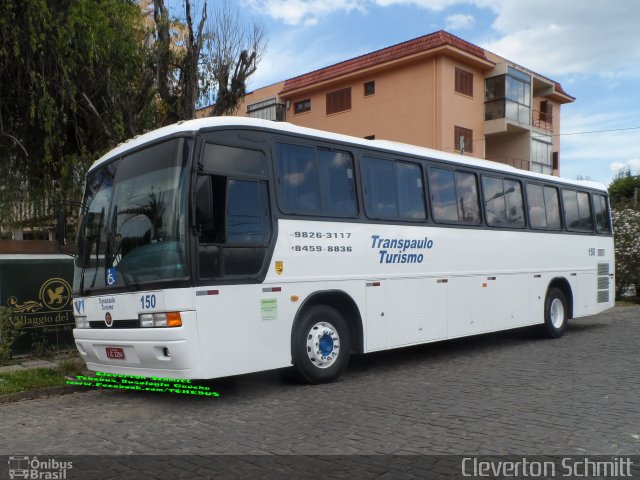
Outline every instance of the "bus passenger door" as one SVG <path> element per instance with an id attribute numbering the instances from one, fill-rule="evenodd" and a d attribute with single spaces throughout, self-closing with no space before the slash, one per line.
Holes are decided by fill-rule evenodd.
<path id="1" fill-rule="evenodd" d="M 387 322 L 386 281 L 382 280 L 366 281 L 366 350 L 371 351 L 384 349 L 388 346 L 387 339 Z"/>

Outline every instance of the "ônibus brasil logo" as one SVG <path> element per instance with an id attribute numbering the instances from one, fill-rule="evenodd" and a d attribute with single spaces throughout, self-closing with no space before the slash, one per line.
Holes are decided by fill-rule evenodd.
<path id="1" fill-rule="evenodd" d="M 60 461 L 52 458 L 45 460 L 40 460 L 36 457 L 31 458 L 28 456 L 10 456 L 8 460 L 9 468 L 9 476 L 12 480 L 17 478 L 30 479 L 55 480 L 62 480 L 67 479 L 67 470 L 71 470 L 73 466 L 71 461 Z"/>

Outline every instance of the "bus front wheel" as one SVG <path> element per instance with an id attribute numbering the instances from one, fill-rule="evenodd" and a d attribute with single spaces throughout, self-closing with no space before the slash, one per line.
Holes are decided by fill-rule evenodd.
<path id="1" fill-rule="evenodd" d="M 300 375 L 308 382 L 314 384 L 332 382 L 340 376 L 346 367 L 349 359 L 350 349 L 350 332 L 345 320 L 339 312 L 333 308 L 325 305 L 317 305 L 309 308 L 304 312 L 294 332 L 292 348 L 293 363 Z"/>
<path id="2" fill-rule="evenodd" d="M 568 312 L 567 301 L 563 292 L 556 288 L 550 288 L 545 299 L 544 324 L 542 327 L 542 333 L 546 336 L 552 338 L 558 338 L 562 336 L 567 326 Z"/>

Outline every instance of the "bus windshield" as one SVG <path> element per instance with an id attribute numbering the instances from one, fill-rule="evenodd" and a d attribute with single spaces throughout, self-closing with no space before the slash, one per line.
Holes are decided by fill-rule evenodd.
<path id="1" fill-rule="evenodd" d="M 137 288 L 137 284 L 171 280 L 185 279 L 188 274 L 186 263 L 187 213 L 186 187 L 189 169 L 185 167 L 188 160 L 189 140 L 180 138 L 160 143 L 103 165 L 89 173 L 82 209 L 75 264 L 74 289 L 82 294 L 95 289 L 107 289 L 117 287 Z"/>

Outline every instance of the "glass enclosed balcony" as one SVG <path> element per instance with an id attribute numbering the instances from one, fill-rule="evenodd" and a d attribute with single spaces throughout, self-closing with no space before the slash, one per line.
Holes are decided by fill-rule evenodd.
<path id="1" fill-rule="evenodd" d="M 524 124 L 531 125 L 531 80 L 530 76 L 511 67 L 508 67 L 507 74 L 500 75 L 485 79 L 485 120 L 491 120 L 503 118 Z"/>

